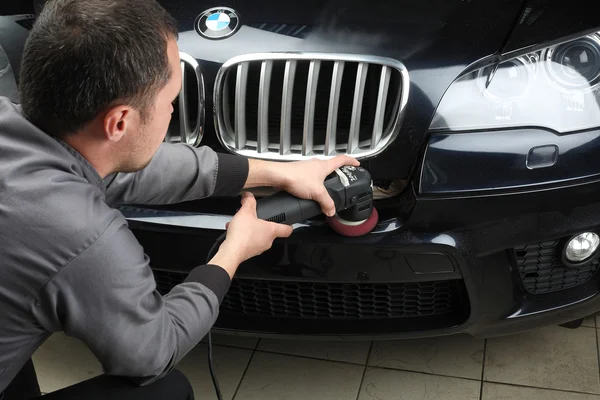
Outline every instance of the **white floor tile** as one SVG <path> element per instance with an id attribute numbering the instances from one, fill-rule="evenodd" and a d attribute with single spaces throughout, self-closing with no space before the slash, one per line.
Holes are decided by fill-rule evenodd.
<path id="1" fill-rule="evenodd" d="M 600 394 L 600 382 L 595 329 L 584 328 L 570 329 L 554 326 L 539 329 L 525 333 L 497 338 L 488 339 L 485 364 L 485 380 L 501 383 L 509 383 L 527 386 L 564 390 L 570 390 L 591 393 Z"/>
<path id="2" fill-rule="evenodd" d="M 331 400 L 356 400 L 364 367 L 356 365 L 320 360 L 315 360 L 293 356 L 265 353 L 257 351 L 254 356 L 235 400 L 304 400 L 308 399 Z"/>
<path id="3" fill-rule="evenodd" d="M 591 316 L 586 318 L 583 320 L 582 326 L 595 328 L 596 327 L 595 322 L 596 324 L 596 318 L 595 316 Z"/>
<path id="4" fill-rule="evenodd" d="M 359 400 L 386 400 L 390 399 L 407 400 L 478 400 L 480 393 L 480 382 L 458 378 L 454 378 L 418 373 L 368 367 L 366 372 Z"/>
<path id="5" fill-rule="evenodd" d="M 99 375 L 103 373 L 101 365 L 97 359 L 85 344 L 81 341 L 75 338 L 69 337 L 62 333 L 55 333 L 33 354 L 33 359 L 41 391 L 48 393 L 72 385 Z"/>
<path id="6" fill-rule="evenodd" d="M 509 399 L 514 400 L 600 400 L 600 396 L 557 391 L 553 390 L 533 388 L 521 387 L 485 382 L 483 389 L 482 400 L 505 400 Z"/>
<path id="7" fill-rule="evenodd" d="M 375 341 L 368 364 L 371 366 L 375 366 L 430 373 L 464 378 L 481 379 L 483 359 L 484 340 L 479 340 L 467 335 L 455 335 L 451 336 L 410 340 L 384 341 Z"/>

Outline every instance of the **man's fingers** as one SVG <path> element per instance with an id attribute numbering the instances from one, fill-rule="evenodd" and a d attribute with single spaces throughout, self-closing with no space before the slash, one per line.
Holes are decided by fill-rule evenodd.
<path id="1" fill-rule="evenodd" d="M 336 211 L 335 208 L 335 204 L 333 200 L 324 186 L 322 186 L 318 191 L 315 196 L 315 200 L 319 203 L 324 214 L 330 217 L 334 216 Z"/>
<path id="2" fill-rule="evenodd" d="M 331 170 L 334 170 L 343 166 L 349 165 L 354 166 L 359 166 L 360 162 L 354 158 L 347 155 L 339 155 L 329 160 L 330 162 Z"/>

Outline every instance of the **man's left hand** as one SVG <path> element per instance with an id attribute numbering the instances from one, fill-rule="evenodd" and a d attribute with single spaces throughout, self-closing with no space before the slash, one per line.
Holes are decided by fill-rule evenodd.
<path id="1" fill-rule="evenodd" d="M 334 202 L 327 191 L 324 185 L 324 179 L 338 168 L 346 165 L 351 166 L 359 166 L 360 164 L 356 159 L 345 155 L 341 155 L 327 160 L 315 159 L 285 163 L 280 163 L 275 167 L 282 169 L 278 172 L 285 175 L 281 189 L 282 189 L 297 197 L 304 199 L 314 200 L 319 203 L 324 214 L 328 216 L 333 216 L 336 212 Z"/>

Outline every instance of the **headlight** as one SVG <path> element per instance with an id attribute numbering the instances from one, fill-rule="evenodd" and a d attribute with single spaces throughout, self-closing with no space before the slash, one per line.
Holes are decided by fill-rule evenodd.
<path id="1" fill-rule="evenodd" d="M 544 127 L 561 133 L 591 128 L 600 126 L 600 31 L 574 40 L 549 47 L 473 71 L 461 77 L 452 84 L 442 99 L 431 125 L 430 130 L 464 130 L 531 126 Z"/>

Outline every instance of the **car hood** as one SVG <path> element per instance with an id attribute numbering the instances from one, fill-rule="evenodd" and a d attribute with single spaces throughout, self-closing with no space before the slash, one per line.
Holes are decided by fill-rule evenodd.
<path id="1" fill-rule="evenodd" d="M 425 2 L 419 0 L 387 1 L 345 0 L 259 1 L 226 1 L 220 4 L 200 0 L 161 0 L 161 4 L 178 20 L 180 34 L 179 49 L 200 61 L 206 86 L 207 110 L 211 109 L 211 98 L 216 72 L 221 65 L 232 57 L 250 53 L 273 52 L 316 52 L 362 54 L 389 57 L 402 62 L 410 74 L 410 96 L 400 134 L 391 146 L 369 166 L 381 179 L 405 177 L 411 169 L 436 107 L 448 86 L 466 66 L 501 49 L 522 9 L 522 0 L 485 1 L 459 0 L 436 0 Z M 197 17 L 205 11 L 216 6 L 228 7 L 236 11 L 241 26 L 237 32 L 226 38 L 218 40 L 207 39 L 199 35 L 194 28 Z M 215 127 L 207 126 L 205 139 L 210 142 L 210 131 Z M 207 114 L 207 125 L 212 123 Z"/>

